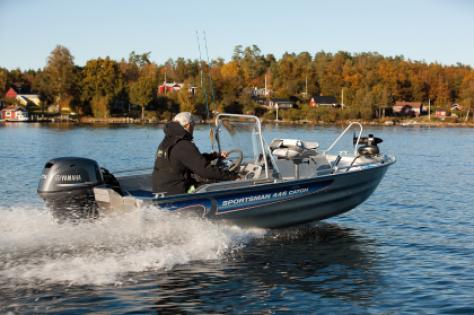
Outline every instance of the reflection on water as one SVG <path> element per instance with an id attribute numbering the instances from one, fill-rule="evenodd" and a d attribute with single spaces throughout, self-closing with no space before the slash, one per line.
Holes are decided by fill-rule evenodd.
<path id="1" fill-rule="evenodd" d="M 13 124 L 0 126 L 0 188 L 0 314 L 61 313 L 241 313 L 406 314 L 474 314 L 474 224 L 472 220 L 474 193 L 472 186 L 474 163 L 473 129 L 392 128 L 370 127 L 367 131 L 383 138 L 382 151 L 397 155 L 398 161 L 389 171 L 377 190 L 364 204 L 342 216 L 315 225 L 275 231 L 255 230 L 222 225 L 193 217 L 170 215 L 153 208 L 131 217 L 113 217 L 85 225 L 56 225 L 36 195 L 36 186 L 44 163 L 53 157 L 78 156 L 93 158 L 110 170 L 151 167 L 156 148 L 162 137 L 162 126 L 56 126 Z M 265 125 L 266 140 L 282 137 L 318 141 L 323 149 L 340 133 L 342 127 L 294 127 Z M 195 138 L 202 151 L 210 151 L 208 128 L 199 126 Z"/>
<path id="2" fill-rule="evenodd" d="M 378 275 L 371 267 L 375 262 L 371 250 L 370 241 L 358 236 L 354 232 L 332 224 L 322 224 L 314 226 L 304 226 L 283 231 L 269 232 L 265 237 L 256 239 L 249 245 L 250 249 L 237 252 L 225 262 L 207 264 L 201 267 L 181 268 L 170 274 L 162 275 L 155 283 L 156 287 L 151 295 L 156 295 L 156 310 L 183 313 L 195 310 L 199 312 L 234 312 L 244 305 L 247 312 L 256 313 L 262 309 L 261 301 L 268 301 L 267 311 L 278 312 L 289 311 L 307 313 L 310 305 L 316 303 L 320 299 L 336 299 L 362 305 L 371 298 L 378 284 Z M 219 305 L 210 302 L 216 298 L 223 303 Z M 298 297 L 293 296 L 291 292 L 297 292 Z M 300 298 L 304 300 L 302 304 Z"/>

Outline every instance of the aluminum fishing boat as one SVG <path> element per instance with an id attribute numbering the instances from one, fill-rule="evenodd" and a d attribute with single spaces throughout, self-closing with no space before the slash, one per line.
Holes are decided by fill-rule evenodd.
<path id="1" fill-rule="evenodd" d="M 396 162 L 394 157 L 381 154 L 378 145 L 382 140 L 372 135 L 362 136 L 363 128 L 360 123 L 354 122 L 344 129 L 328 148 L 322 150 L 317 142 L 298 139 L 274 139 L 268 146 L 264 139 L 260 120 L 255 115 L 217 114 L 210 142 L 219 151 L 230 152 L 230 159 L 218 162 L 219 167 L 227 168 L 239 173 L 237 180 L 211 182 L 202 180 L 199 186 L 190 193 L 169 196 L 159 192 L 151 192 L 151 170 L 112 174 L 100 167 L 96 161 L 84 158 L 66 157 L 51 160 L 46 163 L 38 188 L 38 193 L 46 202 L 55 217 L 60 220 L 69 219 L 94 218 L 111 214 L 116 214 L 145 207 L 152 207 L 173 211 L 191 211 L 210 219 L 222 220 L 238 225 L 271 228 L 295 225 L 328 218 L 351 210 L 366 200 L 375 190 L 389 167 Z M 350 151 L 336 151 L 342 139 L 351 138 Z"/>

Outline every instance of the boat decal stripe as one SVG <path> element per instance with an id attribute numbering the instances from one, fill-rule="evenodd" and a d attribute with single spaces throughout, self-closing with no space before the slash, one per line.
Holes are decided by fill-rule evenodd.
<path id="1" fill-rule="evenodd" d="M 211 208 L 211 201 L 208 199 L 198 199 L 194 200 L 187 200 L 179 202 L 162 203 L 158 204 L 159 207 L 170 211 L 180 210 L 193 209 L 201 209 L 206 211 L 206 212 L 210 210 Z"/>
<path id="2" fill-rule="evenodd" d="M 306 184 L 300 184 L 275 190 L 276 189 L 271 189 L 260 191 L 257 193 L 254 192 L 236 195 L 226 196 L 216 198 L 217 204 L 217 214 L 221 214 L 233 211 L 242 210 L 272 204 L 303 197 L 317 192 L 323 189 L 332 183 L 332 180 L 322 182 Z"/>

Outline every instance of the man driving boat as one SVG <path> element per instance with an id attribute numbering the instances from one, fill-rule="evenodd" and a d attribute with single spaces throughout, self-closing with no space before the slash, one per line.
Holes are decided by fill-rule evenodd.
<path id="1" fill-rule="evenodd" d="M 198 148 L 193 142 L 193 134 L 195 122 L 191 113 L 187 112 L 181 112 L 174 117 L 172 121 L 166 124 L 164 128 L 165 137 L 158 147 L 152 177 L 152 182 L 153 192 L 158 193 L 163 193 L 167 195 L 186 193 L 194 188 L 197 184 L 196 180 L 190 175 L 195 174 L 204 179 L 217 180 L 231 180 L 237 178 L 236 174 L 210 164 L 210 162 L 218 158 L 227 158 L 228 152 L 217 153 L 217 152 L 201 154 Z"/>

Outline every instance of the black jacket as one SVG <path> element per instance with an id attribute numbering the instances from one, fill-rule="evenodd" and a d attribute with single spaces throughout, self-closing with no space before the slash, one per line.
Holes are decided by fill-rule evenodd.
<path id="1" fill-rule="evenodd" d="M 211 154 L 201 154 L 196 146 L 192 141 L 193 139 L 192 135 L 188 132 L 177 122 L 171 122 L 166 124 L 164 129 L 165 137 L 159 146 L 157 151 L 152 178 L 153 192 L 161 192 L 169 195 L 174 194 L 186 193 L 190 186 L 196 183 L 190 175 L 194 173 L 203 178 L 217 180 L 229 180 L 236 177 L 232 174 L 208 163 L 219 156 L 215 153 Z"/>

